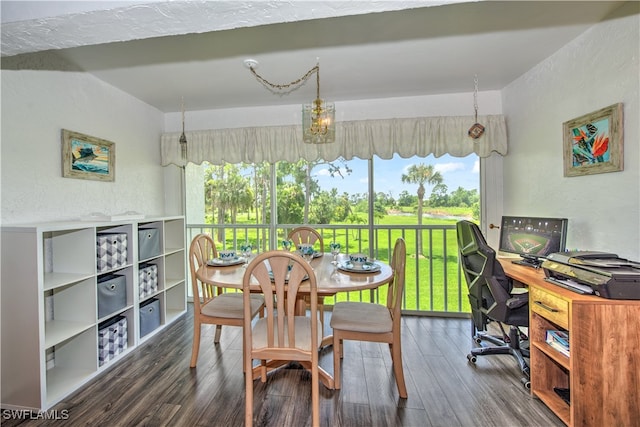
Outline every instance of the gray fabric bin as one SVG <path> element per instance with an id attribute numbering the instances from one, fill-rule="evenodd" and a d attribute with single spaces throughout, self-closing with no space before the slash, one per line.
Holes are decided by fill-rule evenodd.
<path id="1" fill-rule="evenodd" d="M 97 289 L 98 309 L 98 317 L 99 319 L 126 307 L 127 303 L 126 276 L 122 275 L 107 275 L 98 279 Z"/>
<path id="2" fill-rule="evenodd" d="M 98 346 L 99 366 L 103 365 L 107 362 L 114 359 L 118 355 L 125 351 L 128 346 L 127 319 L 122 316 L 117 316 L 98 325 Z"/>
<path id="3" fill-rule="evenodd" d="M 138 283 L 139 289 L 139 299 L 143 299 L 157 292 L 158 288 L 158 266 L 154 264 L 148 264 L 144 263 L 139 265 L 139 279 Z"/>
<path id="4" fill-rule="evenodd" d="M 158 228 L 140 228 L 138 231 L 138 250 L 139 260 L 144 260 L 161 255 L 160 234 Z"/>
<path id="5" fill-rule="evenodd" d="M 155 298 L 150 299 L 150 300 L 143 302 L 140 306 L 139 314 L 140 318 L 140 337 L 144 336 L 151 332 L 160 326 L 161 317 L 160 316 L 160 307 L 159 300 Z"/>
<path id="6" fill-rule="evenodd" d="M 97 251 L 97 268 L 98 272 L 101 272 L 122 267 L 127 264 L 128 243 L 127 241 L 127 233 L 98 233 L 96 237 Z"/>

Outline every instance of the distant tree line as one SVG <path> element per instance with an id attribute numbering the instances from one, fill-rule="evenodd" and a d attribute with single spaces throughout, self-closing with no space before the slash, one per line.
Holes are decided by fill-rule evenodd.
<path id="1" fill-rule="evenodd" d="M 295 163 L 279 162 L 276 168 L 277 216 L 280 224 L 297 224 L 361 223 L 366 222 L 368 211 L 368 193 L 351 194 L 338 191 L 339 181 L 330 191 L 320 188 L 317 178 L 312 175 L 313 168 L 324 165 L 335 180 L 343 179 L 352 172 L 346 161 L 340 159 L 334 162 L 315 161 L 311 162 L 301 160 Z M 248 165 L 221 164 L 205 167 L 205 217 L 207 223 L 237 223 L 240 213 L 244 222 L 262 224 L 270 222 L 270 181 L 271 169 L 268 164 Z M 420 164 L 411 166 L 402 177 L 402 183 L 417 185 L 415 195 L 404 189 L 396 198 L 393 194 L 381 192 L 374 194 L 374 217 L 377 221 L 393 210 L 401 209 L 415 212 L 421 225 L 424 207 L 460 207 L 471 208 L 475 217 L 479 211 L 479 195 L 477 189 L 465 190 L 461 186 L 450 194 L 441 174 L 435 170 L 433 165 Z"/>

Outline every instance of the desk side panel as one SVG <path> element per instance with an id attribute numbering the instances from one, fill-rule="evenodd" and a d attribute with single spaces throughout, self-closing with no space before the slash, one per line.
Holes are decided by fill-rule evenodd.
<path id="1" fill-rule="evenodd" d="M 573 302 L 571 328 L 570 334 L 573 426 L 608 426 L 637 425 L 640 415 L 640 301 L 626 302 L 614 300 L 599 299 L 596 303 L 583 303 Z"/>

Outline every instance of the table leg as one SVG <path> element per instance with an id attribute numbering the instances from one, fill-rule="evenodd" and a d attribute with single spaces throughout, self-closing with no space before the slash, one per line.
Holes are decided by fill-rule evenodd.
<path id="1" fill-rule="evenodd" d="M 335 390 L 334 383 L 334 377 L 321 367 L 318 365 L 319 378 L 325 387 L 331 390 Z M 309 371 L 311 371 L 311 362 L 303 361 L 299 362 L 303 367 Z"/>
<path id="2" fill-rule="evenodd" d="M 319 378 L 323 385 L 330 390 L 334 390 L 334 380 L 332 375 L 327 372 L 324 368 L 318 366 Z M 292 363 L 291 361 L 286 361 L 269 360 L 267 363 L 267 373 L 273 370 Z M 259 365 L 253 368 L 252 372 L 252 376 L 253 380 L 261 378 L 261 366 Z M 301 361 L 294 363 L 299 363 L 301 366 L 311 372 L 311 362 Z"/>

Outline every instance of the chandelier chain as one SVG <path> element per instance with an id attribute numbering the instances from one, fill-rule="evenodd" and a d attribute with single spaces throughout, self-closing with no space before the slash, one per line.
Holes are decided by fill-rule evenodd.
<path id="1" fill-rule="evenodd" d="M 317 91 L 319 95 L 319 64 L 317 64 L 308 71 L 301 77 L 289 83 L 283 84 L 278 84 L 270 82 L 255 71 L 254 67 L 249 67 L 250 70 L 259 81 L 264 84 L 272 88 L 280 90 L 289 88 L 293 86 L 298 86 L 303 82 L 309 79 L 312 74 L 317 73 L 317 81 L 318 89 Z"/>
<path id="2" fill-rule="evenodd" d="M 276 90 L 295 90 L 311 78 L 314 73 L 316 74 L 316 99 L 309 103 L 302 104 L 302 120 L 303 142 L 307 143 L 318 144 L 330 143 L 335 141 L 335 107 L 333 103 L 327 103 L 320 99 L 320 77 L 319 58 L 316 65 L 299 78 L 288 83 L 274 83 L 268 80 L 256 72 L 255 66 L 257 62 L 253 60 L 246 60 L 245 65 L 262 85 L 273 91 Z"/>

